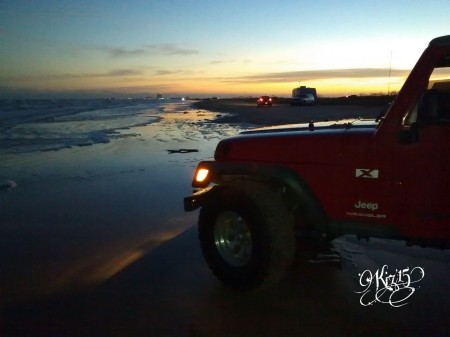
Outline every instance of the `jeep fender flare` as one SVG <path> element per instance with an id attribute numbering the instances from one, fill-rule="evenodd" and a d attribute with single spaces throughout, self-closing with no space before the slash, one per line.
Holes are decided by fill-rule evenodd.
<path id="1" fill-rule="evenodd" d="M 213 194 L 223 186 L 232 181 L 240 179 L 249 179 L 266 182 L 274 186 L 278 186 L 284 188 L 288 194 L 290 199 L 293 199 L 301 208 L 309 222 L 319 231 L 325 233 L 329 233 L 329 219 L 319 200 L 312 191 L 305 179 L 298 174 L 295 170 L 284 166 L 260 164 L 261 163 L 240 163 L 209 161 L 204 161 L 198 164 L 198 169 L 203 168 L 209 170 L 210 176 L 207 183 L 211 183 L 218 184 L 208 192 Z M 194 180 L 193 187 L 206 187 L 204 186 L 198 186 Z M 205 200 L 208 198 L 201 198 Z"/>

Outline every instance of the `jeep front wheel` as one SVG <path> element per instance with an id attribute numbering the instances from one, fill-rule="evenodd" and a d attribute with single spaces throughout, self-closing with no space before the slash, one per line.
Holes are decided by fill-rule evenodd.
<path id="1" fill-rule="evenodd" d="M 268 188 L 260 184 L 245 184 L 245 187 L 222 187 L 215 195 L 212 200 L 201 209 L 199 220 L 199 236 L 202 250 L 206 261 L 213 273 L 226 285 L 239 290 L 246 290 L 262 288 L 279 280 L 291 264 L 295 251 L 295 237 L 292 216 L 286 209 L 279 196 Z"/>

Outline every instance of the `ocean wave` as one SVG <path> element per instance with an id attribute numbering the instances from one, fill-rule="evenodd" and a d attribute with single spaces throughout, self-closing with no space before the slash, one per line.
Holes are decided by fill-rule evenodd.
<path id="1" fill-rule="evenodd" d="M 116 138 L 120 138 L 122 130 L 129 130 L 135 127 L 144 126 L 158 121 L 161 115 L 172 102 L 156 100 L 112 100 L 108 99 L 70 100 L 0 100 L 0 153 L 9 154 L 42 151 L 55 151 L 76 146 L 89 146 L 101 143 L 107 143 Z"/>

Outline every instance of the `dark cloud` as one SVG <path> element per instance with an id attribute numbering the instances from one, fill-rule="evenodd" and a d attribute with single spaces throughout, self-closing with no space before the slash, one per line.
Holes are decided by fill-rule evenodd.
<path id="1" fill-rule="evenodd" d="M 62 79 L 85 78 L 108 77 L 134 76 L 141 75 L 143 75 L 142 71 L 137 70 L 133 69 L 116 69 L 108 72 L 100 73 L 88 73 L 72 74 L 70 73 L 53 75 L 49 75 L 44 78 L 48 79 Z"/>
<path id="2" fill-rule="evenodd" d="M 162 44 L 152 45 L 148 45 L 147 47 L 148 49 L 160 54 L 167 55 L 192 55 L 199 54 L 199 50 L 191 49 L 181 48 L 169 43 L 164 43 Z"/>
<path id="3" fill-rule="evenodd" d="M 154 44 L 145 46 L 142 48 L 133 49 L 129 49 L 121 47 L 99 48 L 99 49 L 104 51 L 112 57 L 115 58 L 123 58 L 136 57 L 144 55 L 155 55 L 160 54 L 169 56 L 174 55 L 180 55 L 185 56 L 199 54 L 199 51 L 194 49 L 182 48 L 170 43 L 165 43 L 161 44 Z"/>
<path id="4" fill-rule="evenodd" d="M 27 76 L 5 77 L 0 77 L 0 81 L 4 82 L 9 81 L 23 81 L 40 79 L 41 80 L 63 80 L 88 78 L 111 77 L 134 76 L 143 75 L 142 71 L 134 69 L 116 69 L 108 72 L 98 73 L 78 73 L 80 74 L 72 73 L 67 73 L 51 74 L 36 76 Z"/>
<path id="5" fill-rule="evenodd" d="M 143 74 L 142 71 L 137 70 L 133 69 L 116 69 L 104 74 L 96 74 L 95 76 L 101 77 L 106 76 L 132 76 L 141 75 Z"/>
<path id="6" fill-rule="evenodd" d="M 389 70 L 382 68 L 363 68 L 359 69 L 342 69 L 320 70 L 303 71 L 281 72 L 264 73 L 252 75 L 233 77 L 222 79 L 223 82 L 238 83 L 276 82 L 281 82 L 304 81 L 339 78 L 370 78 L 385 77 L 389 76 Z M 391 77 L 405 77 L 409 72 L 409 70 L 393 69 L 391 72 Z"/>
<path id="7" fill-rule="evenodd" d="M 156 70 L 154 73 L 154 75 L 168 75 L 180 73 L 183 71 L 173 71 L 161 69 L 160 70 Z"/>
<path id="8" fill-rule="evenodd" d="M 146 51 L 143 49 L 128 49 L 117 47 L 115 48 L 107 48 L 106 50 L 111 56 L 115 58 L 130 57 L 139 56 L 145 54 Z"/>

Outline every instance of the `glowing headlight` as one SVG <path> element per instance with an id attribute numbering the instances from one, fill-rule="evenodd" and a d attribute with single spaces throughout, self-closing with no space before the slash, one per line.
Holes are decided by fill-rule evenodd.
<path id="1" fill-rule="evenodd" d="M 209 170 L 207 169 L 199 169 L 197 172 L 195 179 L 196 182 L 204 182 L 207 177 L 209 173 Z"/>

